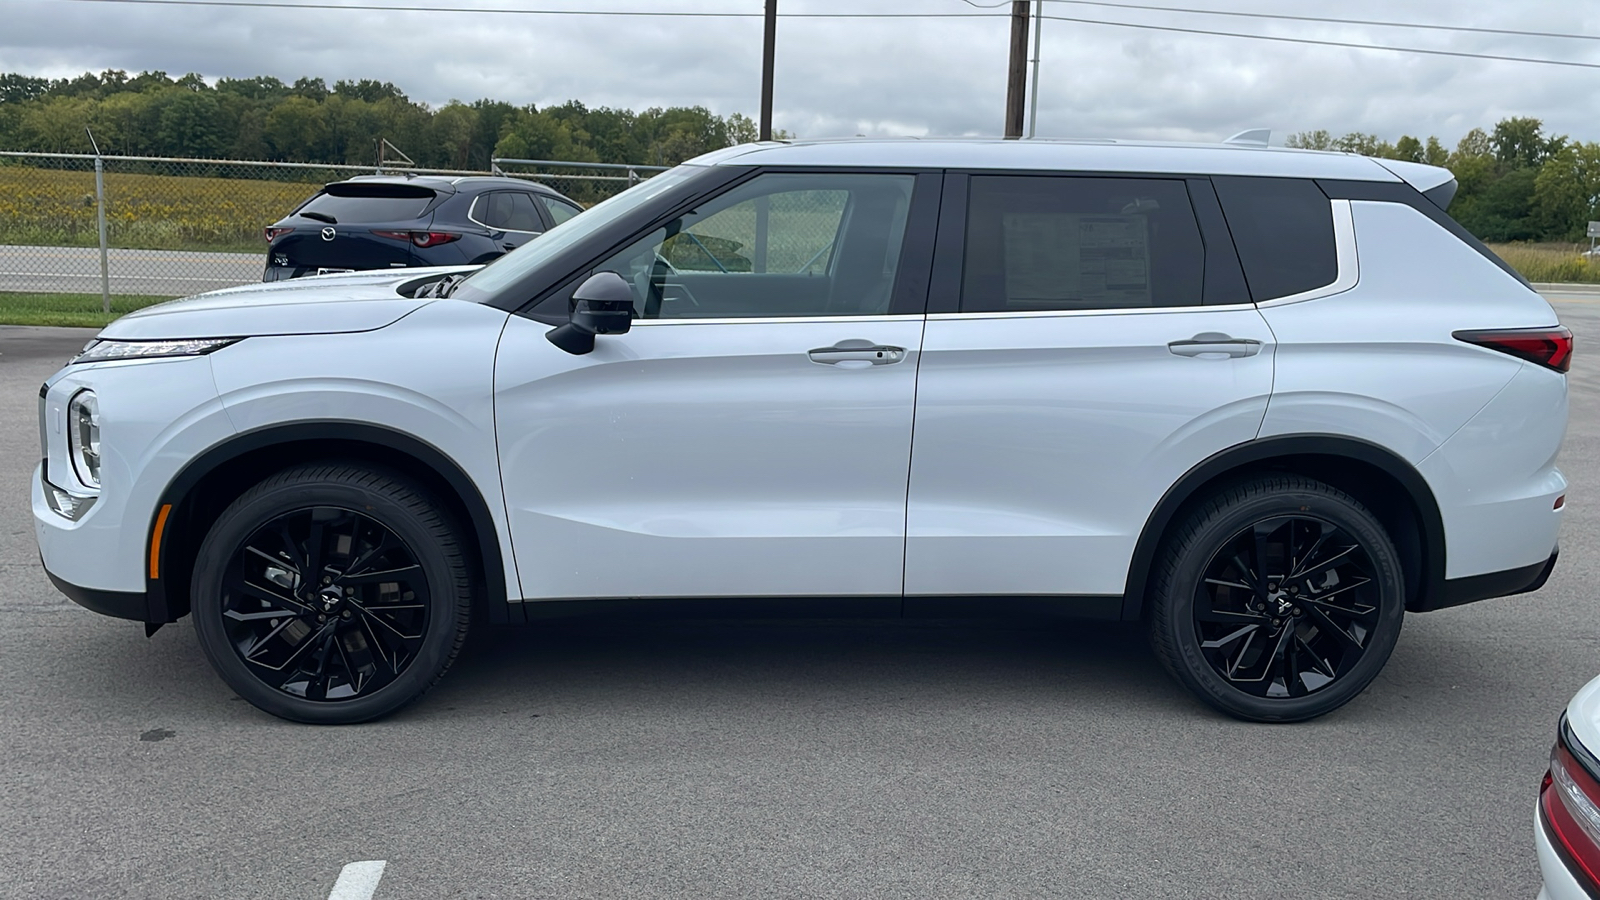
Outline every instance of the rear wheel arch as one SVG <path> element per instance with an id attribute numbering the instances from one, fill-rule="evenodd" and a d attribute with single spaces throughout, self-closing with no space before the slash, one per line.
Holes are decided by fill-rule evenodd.
<path id="1" fill-rule="evenodd" d="M 1199 463 L 1169 488 L 1148 517 L 1132 556 L 1125 588 L 1123 618 L 1136 621 L 1144 615 L 1149 574 L 1166 537 L 1185 520 L 1190 510 L 1225 486 L 1260 474 L 1291 473 L 1322 481 L 1356 498 L 1379 518 L 1400 556 L 1405 574 L 1407 610 L 1429 609 L 1444 583 L 1446 545 L 1442 517 L 1430 487 L 1413 466 L 1382 446 L 1354 438 L 1323 435 L 1287 435 L 1256 440 L 1228 448 Z"/>
<path id="2" fill-rule="evenodd" d="M 152 570 L 146 573 L 148 621 L 156 624 L 175 621 L 189 612 L 190 581 L 199 547 L 218 516 L 236 498 L 262 479 L 301 463 L 336 460 L 370 464 L 400 472 L 416 480 L 449 506 L 478 547 L 466 553 L 487 621 L 501 624 L 509 620 L 508 591 L 498 533 L 488 506 L 473 480 L 442 451 L 410 435 L 372 424 L 345 422 L 304 422 L 267 428 L 238 435 L 199 454 L 169 483 L 157 505 L 149 534 L 154 532 L 163 508 L 172 507 L 162 524 L 160 544 L 151 555 Z"/>

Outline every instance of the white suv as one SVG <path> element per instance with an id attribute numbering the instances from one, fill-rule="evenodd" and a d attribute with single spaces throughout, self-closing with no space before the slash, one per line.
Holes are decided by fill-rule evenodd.
<path id="1" fill-rule="evenodd" d="M 200 642 L 221 676 L 247 700 L 280 717 L 324 723 L 370 720 L 416 698 L 448 668 L 472 619 L 502 624 L 677 600 L 674 610 L 752 614 L 805 600 L 830 615 L 1042 614 L 1145 621 L 1164 666 L 1203 700 L 1236 717 L 1270 721 L 1306 720 L 1346 703 L 1376 676 L 1395 644 L 1404 614 L 1536 589 L 1552 570 L 1566 483 L 1554 463 L 1565 430 L 1571 338 L 1545 300 L 1444 213 L 1455 185 L 1446 170 L 1337 154 L 1241 147 L 1062 142 L 862 141 L 741 146 L 708 155 L 637 186 L 484 269 L 376 272 L 220 291 L 139 311 L 116 322 L 40 391 L 43 451 L 32 498 L 43 562 L 62 591 L 90 609 L 159 626 L 192 612 Z"/>

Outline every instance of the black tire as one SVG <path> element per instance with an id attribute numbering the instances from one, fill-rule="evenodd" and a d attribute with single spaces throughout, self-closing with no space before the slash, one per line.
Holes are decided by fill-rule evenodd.
<path id="1" fill-rule="evenodd" d="M 1385 664 L 1399 636 L 1404 610 L 1404 582 L 1398 554 L 1380 522 L 1358 500 L 1310 478 L 1286 475 L 1264 477 L 1225 488 L 1203 502 L 1172 532 L 1158 558 L 1149 595 L 1149 633 L 1154 651 L 1169 673 L 1207 703 L 1232 716 L 1258 722 L 1299 722 L 1334 711 L 1365 689 Z"/>
<path id="2" fill-rule="evenodd" d="M 397 473 L 338 463 L 298 465 L 268 478 L 246 491 L 219 516 L 200 547 L 192 584 L 192 613 L 201 648 L 224 681 L 252 705 L 281 718 L 316 724 L 352 724 L 385 715 L 418 698 L 444 674 L 460 650 L 468 630 L 472 597 L 470 576 L 453 521 L 425 490 Z"/>

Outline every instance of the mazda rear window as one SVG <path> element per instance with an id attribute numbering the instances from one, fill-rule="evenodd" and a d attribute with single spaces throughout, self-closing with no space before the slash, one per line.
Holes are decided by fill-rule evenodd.
<path id="1" fill-rule="evenodd" d="M 340 224 L 361 223 L 385 223 L 412 220 L 421 216 L 435 197 L 432 191 L 411 193 L 407 196 L 376 196 L 369 194 L 341 194 L 323 193 L 316 196 L 299 210 L 299 214 L 318 213 L 315 218 L 330 217 Z"/>

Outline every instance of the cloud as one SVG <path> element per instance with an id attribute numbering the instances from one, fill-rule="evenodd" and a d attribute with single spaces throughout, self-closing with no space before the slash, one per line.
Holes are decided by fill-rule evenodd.
<path id="1" fill-rule="evenodd" d="M 484 97 L 543 105 L 578 99 L 592 106 L 704 105 L 721 114 L 757 112 L 762 28 L 759 18 L 649 18 L 175 7 L 18 0 L 7 5 L 7 27 L 0 36 L 0 70 L 60 77 L 109 68 L 200 73 L 208 78 L 265 75 L 393 81 L 414 98 L 433 104 Z M 1171 33 L 1074 22 L 1044 22 L 1038 129 L 1042 135 L 1214 140 L 1249 127 L 1272 127 L 1279 137 L 1296 130 L 1364 131 L 1393 139 L 1403 133 L 1436 134 L 1451 145 L 1466 130 L 1512 115 L 1536 115 L 1554 132 L 1600 141 L 1592 71 Z M 991 19 L 781 19 L 774 100 L 776 125 L 802 136 L 995 134 L 1001 131 L 1008 25 L 1004 16 Z M 1215 17 L 1046 2 L 1049 15 L 1298 37 L 1600 62 L 1600 42 Z M 1538 0 L 1473 9 L 1449 0 L 1348 0 L 1322 15 L 1600 35 L 1600 14 L 1579 3 Z M 782 0 L 782 12 L 974 12 L 960 0 Z M 752 0 L 602 0 L 601 8 L 748 12 L 760 9 Z M 1186 0 L 1182 6 L 1284 11 L 1265 0 Z M 492 8 L 504 0 L 429 0 L 430 4 Z M 525 0 L 523 7 L 580 9 L 572 0 Z"/>

